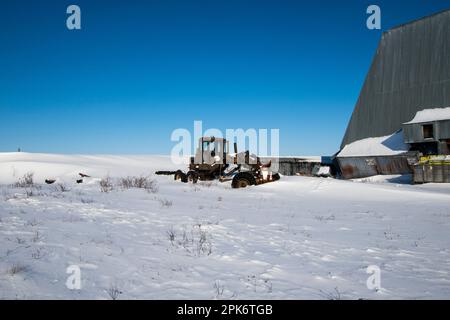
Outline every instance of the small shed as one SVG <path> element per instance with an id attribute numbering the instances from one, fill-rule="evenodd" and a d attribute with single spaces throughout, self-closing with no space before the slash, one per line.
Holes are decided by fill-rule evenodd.
<path id="1" fill-rule="evenodd" d="M 404 141 L 411 146 L 411 150 L 419 151 L 425 155 L 446 155 L 450 154 L 450 107 L 446 108 L 439 108 L 425 109 L 416 113 L 415 117 L 410 121 L 403 124 L 404 137 Z"/>
<path id="2" fill-rule="evenodd" d="M 299 175 L 306 176 L 312 176 L 314 172 L 314 168 L 321 165 L 321 157 L 280 157 L 278 158 L 264 157 L 261 158 L 262 162 L 272 161 L 274 165 L 276 162 L 279 167 L 277 171 L 282 175 L 291 176 Z"/>

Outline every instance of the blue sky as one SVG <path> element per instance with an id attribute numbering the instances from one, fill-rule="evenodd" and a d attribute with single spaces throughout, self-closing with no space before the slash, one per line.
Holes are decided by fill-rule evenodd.
<path id="1" fill-rule="evenodd" d="M 344 1 L 186 0 L 180 1 L 106 0 L 38 1 L 8 0 L 0 3 L 0 152 L 22 150 L 30 152 L 136 154 L 168 154 L 175 144 L 169 138 L 175 128 L 193 129 L 193 120 L 202 120 L 204 128 L 280 128 L 280 152 L 284 155 L 328 155 L 337 151 L 382 32 L 394 26 L 450 7 L 450 3 L 441 0 L 375 1 L 348 0 Z M 367 30 L 365 9 L 371 4 L 380 5 L 382 12 L 382 31 Z M 82 30 L 71 31 L 66 28 L 66 7 L 71 4 L 79 5 L 82 12 Z"/>

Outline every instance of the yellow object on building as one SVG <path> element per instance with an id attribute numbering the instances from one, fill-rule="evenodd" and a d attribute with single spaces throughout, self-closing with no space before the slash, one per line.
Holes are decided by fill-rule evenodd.
<path id="1" fill-rule="evenodd" d="M 432 155 L 428 156 L 425 156 L 420 158 L 419 164 L 441 165 L 450 165 L 450 156 L 448 155 Z"/>

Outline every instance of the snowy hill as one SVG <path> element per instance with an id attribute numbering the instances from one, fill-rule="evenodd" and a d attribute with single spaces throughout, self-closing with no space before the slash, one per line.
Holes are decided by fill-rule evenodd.
<path id="1" fill-rule="evenodd" d="M 166 156 L 96 156 L 7 153 L 0 156 L 0 298 L 45 299 L 333 299 L 450 298 L 450 185 L 432 185 L 416 186 L 388 182 L 403 179 L 364 179 L 357 182 L 305 177 L 284 177 L 278 182 L 240 190 L 231 189 L 229 183 L 205 182 L 194 185 L 175 182 L 172 177 L 151 175 L 155 170 L 176 168 Z M 375 291 L 367 289 L 367 268 L 370 264 L 381 268 L 381 290 Z M 82 290 L 68 290 L 66 268 L 73 265 L 81 269 Z M 126 188 L 120 178 L 129 175 L 149 175 L 148 188 Z M 28 172 L 34 172 L 34 185 L 12 185 Z M 111 178 L 111 190 L 101 192 L 99 181 L 108 174 Z M 91 175 L 82 185 L 74 183 L 79 171 Z M 48 178 L 58 179 L 54 185 L 41 183 Z"/>
<path id="2" fill-rule="evenodd" d="M 34 173 L 35 180 L 43 184 L 45 179 L 58 179 L 58 181 L 65 182 L 75 181 L 79 173 L 84 173 L 94 177 L 104 177 L 108 175 L 117 177 L 131 175 L 148 175 L 162 168 L 169 170 L 176 170 L 177 166 L 173 165 L 169 156 L 123 156 L 101 155 L 65 155 L 49 154 L 27 153 L 22 152 L 18 153 L 0 153 L 0 183 L 11 183 L 16 182 L 18 178 L 29 172 Z"/>

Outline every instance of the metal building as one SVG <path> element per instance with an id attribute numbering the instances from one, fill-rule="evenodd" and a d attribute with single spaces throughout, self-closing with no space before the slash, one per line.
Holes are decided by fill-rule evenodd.
<path id="1" fill-rule="evenodd" d="M 423 154 L 428 155 L 446 155 L 450 154 L 450 119 L 444 119 L 442 120 L 426 121 L 420 122 L 406 123 L 403 125 L 404 139 L 405 143 L 411 144 L 411 149 L 419 151 Z"/>
<path id="2" fill-rule="evenodd" d="M 370 137 L 377 137 L 391 134 L 402 128 L 402 124 L 413 118 L 417 111 L 431 107 L 450 107 L 450 9 L 394 28 L 384 33 L 381 40 L 352 115 L 340 148 L 354 141 Z"/>
<path id="3" fill-rule="evenodd" d="M 279 167 L 277 171 L 283 175 L 290 176 L 300 175 L 305 176 L 312 176 L 315 168 L 316 167 L 321 165 L 321 158 L 307 158 L 285 157 L 274 158 L 268 157 L 262 157 L 262 162 L 269 162 L 267 161 L 277 162 Z"/>

